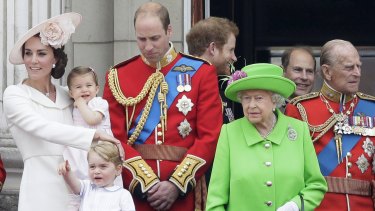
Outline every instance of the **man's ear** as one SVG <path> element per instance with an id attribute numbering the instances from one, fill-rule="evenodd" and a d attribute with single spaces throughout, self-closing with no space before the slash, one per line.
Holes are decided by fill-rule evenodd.
<path id="1" fill-rule="evenodd" d="M 321 71 L 323 79 L 328 80 L 326 81 L 330 81 L 331 79 L 331 71 L 329 67 L 329 65 L 325 64 L 324 63 L 321 67 Z"/>
<path id="2" fill-rule="evenodd" d="M 211 42 L 208 47 L 208 52 L 209 50 L 210 55 L 214 55 L 216 50 L 216 44 L 213 42 Z"/>
<path id="3" fill-rule="evenodd" d="M 166 33 L 169 38 L 173 37 L 172 36 L 172 26 L 169 24 L 167 28 L 167 29 Z"/>
<path id="4" fill-rule="evenodd" d="M 286 70 L 283 66 L 284 65 L 280 65 L 280 66 L 283 70 L 283 76 L 285 76 Z"/>

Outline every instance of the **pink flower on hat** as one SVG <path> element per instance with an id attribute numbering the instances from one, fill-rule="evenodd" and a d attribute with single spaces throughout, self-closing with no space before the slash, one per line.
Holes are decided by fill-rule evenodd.
<path id="1" fill-rule="evenodd" d="M 67 43 L 72 33 L 74 33 L 75 29 L 75 28 L 71 20 L 61 20 L 58 22 L 47 22 L 45 26 L 40 33 L 41 41 L 41 43 L 45 45 L 49 45 L 56 49 L 61 47 Z"/>
<path id="2" fill-rule="evenodd" d="M 235 81 L 243 78 L 247 77 L 247 76 L 246 72 L 245 72 L 241 70 L 238 70 L 234 72 L 230 77 L 228 81 L 228 85 L 229 85 Z"/>

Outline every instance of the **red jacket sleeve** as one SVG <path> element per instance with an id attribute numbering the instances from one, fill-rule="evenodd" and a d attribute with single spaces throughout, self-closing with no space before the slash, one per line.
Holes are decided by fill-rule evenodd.
<path id="1" fill-rule="evenodd" d="M 194 143 L 188 150 L 185 158 L 177 167 L 169 179 L 179 187 L 181 191 L 186 192 L 189 180 L 190 182 L 193 177 L 197 182 L 204 174 L 213 160 L 216 149 L 217 142 L 222 124 L 222 109 L 218 86 L 216 72 L 214 66 L 210 65 L 204 64 L 196 74 L 194 77 L 200 78 L 197 103 L 196 130 L 197 130 Z M 197 166 L 189 166 L 186 170 L 186 163 L 190 163 L 198 163 Z"/>
<path id="2" fill-rule="evenodd" d="M 1 155 L 0 158 L 0 191 L 1 191 L 6 178 L 6 172 L 4 167 L 3 162 L 1 159 Z"/>

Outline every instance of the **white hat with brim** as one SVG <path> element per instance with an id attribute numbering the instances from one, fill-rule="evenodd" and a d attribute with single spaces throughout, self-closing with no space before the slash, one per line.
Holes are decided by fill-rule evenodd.
<path id="1" fill-rule="evenodd" d="M 42 28 L 43 30 L 45 26 L 48 23 L 54 22 L 58 22 L 61 20 L 68 20 L 70 19 L 73 24 L 75 28 L 79 25 L 83 17 L 79 14 L 74 12 L 69 12 L 71 13 L 65 13 L 51 18 L 46 20 L 34 27 L 29 30 L 16 42 L 9 55 L 9 59 L 10 63 L 15 64 L 24 64 L 22 53 L 22 47 L 26 41 L 35 35 L 41 32 Z"/>
<path id="2" fill-rule="evenodd" d="M 246 73 L 246 77 L 234 81 L 229 85 L 228 85 L 225 91 L 225 96 L 232 101 L 239 102 L 239 99 L 237 98 L 237 94 L 239 91 L 252 90 L 265 90 L 273 92 L 279 94 L 285 98 L 287 98 L 295 92 L 296 86 L 294 82 L 284 77 L 283 76 L 283 71 L 281 67 L 272 64 L 262 63 L 257 63 L 259 64 L 254 64 L 243 67 L 242 71 Z"/>

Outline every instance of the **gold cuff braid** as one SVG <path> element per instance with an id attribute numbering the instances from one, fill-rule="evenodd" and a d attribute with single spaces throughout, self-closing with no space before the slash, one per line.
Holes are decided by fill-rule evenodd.
<path id="1" fill-rule="evenodd" d="M 193 155 L 188 154 L 182 162 L 179 164 L 169 180 L 170 181 L 174 183 L 183 193 L 186 193 L 187 191 L 188 186 L 189 182 L 195 178 L 196 171 L 206 163 L 206 161 L 200 158 Z"/>
<path id="2" fill-rule="evenodd" d="M 141 184 L 141 188 L 143 193 L 147 191 L 155 184 L 159 182 L 159 179 L 153 171 L 151 167 L 139 156 L 132 158 L 125 161 L 124 160 L 123 166 L 131 171 L 131 172 L 133 176 L 133 180 L 131 182 L 130 189 L 132 192 L 134 188 L 137 183 L 137 181 Z"/>

